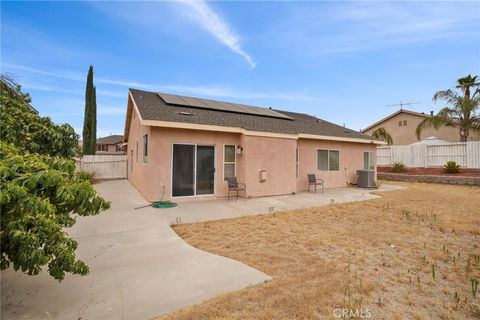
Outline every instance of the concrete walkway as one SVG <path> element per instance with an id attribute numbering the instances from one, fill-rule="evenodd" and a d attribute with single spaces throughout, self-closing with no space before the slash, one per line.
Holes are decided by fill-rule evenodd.
<path id="1" fill-rule="evenodd" d="M 137 210 L 133 210 L 146 202 L 126 180 L 97 183 L 96 188 L 104 197 L 112 202 L 112 209 L 94 217 L 79 218 L 76 225 L 68 232 L 80 243 L 76 255 L 90 266 L 90 274 L 84 277 L 67 275 L 64 281 L 59 283 L 44 272 L 37 276 L 31 277 L 11 269 L 1 272 L 1 315 L 3 319 L 149 319 L 176 309 L 199 303 L 224 292 L 235 290 L 269 280 L 268 276 L 240 262 L 199 250 L 188 245 L 172 231 L 169 225 L 181 219 L 182 223 L 227 218 L 266 212 L 273 206 L 274 211 L 329 204 L 332 198 L 335 203 L 370 199 L 377 197 L 362 189 L 345 189 L 327 190 L 325 194 L 304 193 L 293 196 L 283 196 L 244 200 L 210 200 L 180 203 L 177 207 L 169 209 L 154 209 L 149 207 Z"/>

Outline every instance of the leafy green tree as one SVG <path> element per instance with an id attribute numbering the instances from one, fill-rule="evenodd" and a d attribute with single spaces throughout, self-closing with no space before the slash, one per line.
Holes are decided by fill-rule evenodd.
<path id="1" fill-rule="evenodd" d="M 373 137 L 379 139 L 384 140 L 388 145 L 392 145 L 393 144 L 393 140 L 391 136 L 388 132 L 384 127 L 379 127 L 381 128 L 377 128 L 372 134 Z"/>
<path id="2" fill-rule="evenodd" d="M 77 242 L 69 236 L 63 229 L 74 225 L 76 221 L 76 216 L 85 216 L 94 215 L 109 208 L 110 203 L 99 197 L 86 176 L 76 171 L 73 161 L 67 159 L 45 155 L 27 153 L 22 154 L 18 148 L 0 141 L 0 182 L 2 186 L 0 193 L 0 201 L 2 216 L 0 224 L 1 250 L 0 266 L 2 270 L 12 265 L 15 270 L 20 270 L 30 275 L 36 275 L 41 271 L 43 266 L 48 266 L 48 270 L 51 276 L 60 281 L 65 277 L 65 273 L 85 275 L 89 270 L 87 265 L 75 257 Z"/>
<path id="3" fill-rule="evenodd" d="M 87 78 L 85 98 L 85 111 L 83 131 L 83 154 L 88 155 L 94 155 L 96 151 L 96 124 L 97 126 L 96 111 L 97 106 L 96 103 L 96 89 L 93 82 L 93 66 L 90 66 Z"/>
<path id="4" fill-rule="evenodd" d="M 442 108 L 437 114 L 424 120 L 417 126 L 416 131 L 417 138 L 420 139 L 421 132 L 426 128 L 433 128 L 437 130 L 443 126 L 450 126 L 459 127 L 460 142 L 467 142 L 470 130 L 480 131 L 480 83 L 476 80 L 477 76 L 473 77 L 469 74 L 468 76 L 458 79 L 456 88 L 461 92 L 457 92 L 451 89 L 436 92 L 433 97 L 434 102 L 442 100 L 448 103 L 451 106 Z"/>
<path id="5" fill-rule="evenodd" d="M 47 154 L 53 156 L 69 157 L 74 156 L 78 145 L 78 136 L 70 125 L 66 124 L 58 125 L 54 124 L 48 117 L 40 117 L 35 109 L 30 105 L 31 100 L 29 95 L 21 91 L 21 86 L 16 83 L 12 78 L 3 74 L 0 78 L 1 95 L 0 102 L 0 129 L 2 141 L 7 143 L 11 143 L 25 151 L 35 153 Z"/>
<path id="6" fill-rule="evenodd" d="M 67 158 L 73 155 L 78 144 L 78 136 L 68 124 L 56 125 L 48 118 L 39 116 L 34 108 L 30 106 L 31 99 L 11 77 L 2 74 L 0 78 L 1 93 L 0 108 L 0 127 L 2 140 L 0 144 L 0 210 L 1 214 L 0 227 L 1 254 L 0 269 L 5 269 L 12 265 L 15 270 L 20 270 L 31 275 L 36 275 L 41 271 L 43 266 L 48 266 L 49 273 L 58 280 L 62 280 L 66 273 L 81 274 L 89 273 L 85 263 L 75 258 L 76 241 L 69 237 L 63 229 L 74 225 L 77 216 L 94 215 L 109 208 L 110 204 L 99 196 L 84 173 L 76 172 L 74 163 Z"/>

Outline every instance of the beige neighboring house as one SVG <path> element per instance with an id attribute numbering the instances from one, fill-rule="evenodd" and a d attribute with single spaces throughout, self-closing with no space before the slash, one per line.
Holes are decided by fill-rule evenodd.
<path id="1" fill-rule="evenodd" d="M 420 113 L 403 109 L 401 109 L 362 130 L 361 132 L 370 136 L 377 129 L 383 127 L 391 135 L 394 145 L 406 145 L 418 142 L 415 131 L 417 127 L 423 120 L 432 116 L 433 111 L 430 114 Z M 438 131 L 432 128 L 423 129 L 420 141 L 432 136 L 450 142 L 460 142 L 459 127 L 441 127 Z M 480 134 L 472 131 L 471 131 L 467 141 L 476 141 L 480 140 Z"/>
<path id="2" fill-rule="evenodd" d="M 127 143 L 128 179 L 148 201 L 184 198 L 191 199 L 225 197 L 228 192 L 226 179 L 235 177 L 246 186 L 248 196 L 255 197 L 296 193 L 309 189 L 307 174 L 314 174 L 325 181 L 325 188 L 347 187 L 350 182 L 356 182 L 356 172 L 360 169 L 375 170 L 375 160 L 376 146 L 383 142 L 355 131 L 306 114 L 204 99 L 130 89 L 125 126 L 125 139 Z"/>

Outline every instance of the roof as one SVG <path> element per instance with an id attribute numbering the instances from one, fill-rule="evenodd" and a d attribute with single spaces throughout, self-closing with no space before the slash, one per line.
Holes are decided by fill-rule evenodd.
<path id="1" fill-rule="evenodd" d="M 286 134 L 300 134 L 324 136 L 359 139 L 369 141 L 380 141 L 369 136 L 356 131 L 306 114 L 267 108 L 241 105 L 243 110 L 231 110 L 214 108 L 183 103 L 168 103 L 162 97 L 166 94 L 130 89 L 130 98 L 134 100 L 132 106 L 129 102 L 129 108 L 126 121 L 125 134 L 127 141 L 133 105 L 137 108 L 142 120 L 175 122 L 193 124 L 240 128 L 251 131 Z M 220 105 L 233 104 L 219 101 L 200 99 L 200 101 L 212 101 Z M 196 98 L 179 96 L 182 100 Z M 267 110 L 273 111 L 281 115 L 270 114 Z M 253 113 L 251 108 L 256 108 Z M 259 109 L 264 110 L 259 113 Z"/>
<path id="2" fill-rule="evenodd" d="M 449 144 L 451 143 L 447 141 L 434 136 L 432 136 L 411 144 L 409 145 L 438 145 Z"/>
<path id="3" fill-rule="evenodd" d="M 404 113 L 416 116 L 421 116 L 419 117 L 428 118 L 432 116 L 430 115 L 426 115 L 428 114 L 416 112 L 404 109 L 401 109 L 397 111 L 378 121 L 362 130 L 360 131 L 364 132 L 392 118 L 401 113 Z"/>
<path id="4" fill-rule="evenodd" d="M 124 136 L 122 135 L 111 135 L 102 138 L 98 138 L 96 141 L 97 144 L 117 144 L 123 142 L 124 138 Z"/>

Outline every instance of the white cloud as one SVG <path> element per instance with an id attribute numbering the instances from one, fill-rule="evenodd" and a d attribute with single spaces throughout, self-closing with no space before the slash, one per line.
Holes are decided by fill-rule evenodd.
<path id="1" fill-rule="evenodd" d="M 232 28 L 225 19 L 203 0 L 197 0 L 193 1 L 180 1 L 176 3 L 182 4 L 191 10 L 187 13 L 189 17 L 215 38 L 235 53 L 243 57 L 252 68 L 255 68 L 256 64 L 255 60 L 240 46 L 240 38 L 232 29 Z"/>
<path id="2" fill-rule="evenodd" d="M 386 2 L 347 2 L 324 7 L 322 11 L 315 7 L 305 6 L 292 8 L 288 17 L 288 24 L 285 24 L 286 17 L 281 17 L 276 25 L 272 26 L 268 35 L 275 42 L 288 50 L 300 50 L 303 54 L 315 56 L 326 54 L 349 53 L 356 52 L 434 43 L 445 43 L 449 41 L 470 40 L 480 36 L 478 14 L 480 9 L 478 3 L 470 2 L 453 3 L 439 2 L 408 2 L 404 3 Z"/>
<path id="3" fill-rule="evenodd" d="M 134 88 L 153 91 L 165 91 L 179 94 L 203 96 L 217 98 L 228 98 L 252 100 L 255 99 L 271 99 L 287 101 L 318 101 L 319 99 L 308 94 L 308 92 L 289 91 L 279 92 L 262 92 L 224 86 L 213 85 L 207 86 L 185 85 L 150 83 L 146 83 L 121 79 L 113 79 L 109 78 L 95 77 L 94 82 L 129 88 Z M 65 70 L 58 70 L 49 71 L 16 64 L 4 63 L 3 65 L 13 70 L 19 70 L 50 77 L 79 82 L 85 82 L 85 78 L 76 73 Z M 121 98 L 126 96 L 126 90 L 124 95 L 121 90 L 117 91 L 101 90 L 97 90 L 97 97 L 102 95 Z M 44 88 L 39 83 L 37 87 L 46 90 L 51 88 L 46 87 Z M 108 111 L 111 114 L 118 113 L 112 109 Z M 30 84 L 31 89 L 37 84 Z M 59 92 L 66 91 L 59 88 Z M 51 90 L 57 91 L 56 87 Z"/>

